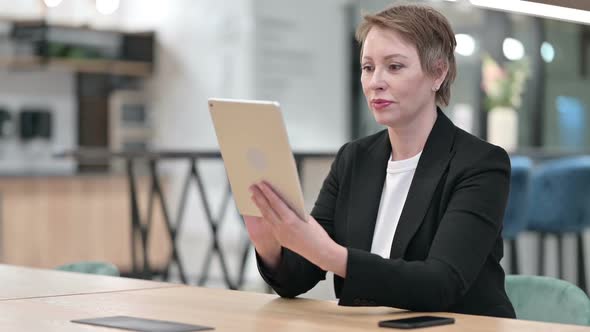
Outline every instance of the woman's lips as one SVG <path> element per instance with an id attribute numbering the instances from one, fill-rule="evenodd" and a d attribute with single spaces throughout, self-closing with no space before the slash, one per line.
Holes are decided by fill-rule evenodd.
<path id="1" fill-rule="evenodd" d="M 395 102 L 392 102 L 394 101 L 380 99 L 376 99 L 371 101 L 371 104 L 375 110 L 381 110 L 386 108 Z"/>

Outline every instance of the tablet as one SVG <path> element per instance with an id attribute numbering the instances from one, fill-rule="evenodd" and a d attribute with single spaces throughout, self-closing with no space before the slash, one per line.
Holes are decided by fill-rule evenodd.
<path id="1" fill-rule="evenodd" d="M 137 317 L 123 316 L 112 316 L 108 317 L 104 317 L 87 319 L 72 320 L 71 322 L 75 323 L 119 329 L 143 332 L 183 332 L 196 331 L 215 330 L 212 327 L 160 320 L 146 319 Z"/>
<path id="2" fill-rule="evenodd" d="M 209 108 L 224 163 L 234 198 L 240 214 L 254 216 L 261 216 L 260 211 L 251 199 L 251 195 L 248 189 L 251 185 L 264 180 L 271 184 L 278 193 L 299 217 L 306 220 L 303 196 L 295 161 L 289 142 L 280 107 L 278 102 L 222 99 L 213 98 L 208 100 Z"/>

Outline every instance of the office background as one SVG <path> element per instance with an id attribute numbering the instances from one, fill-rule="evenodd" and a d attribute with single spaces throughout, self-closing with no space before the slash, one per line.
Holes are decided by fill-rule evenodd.
<path id="1" fill-rule="evenodd" d="M 256 0 L 204 1 L 182 0 L 132 0 L 107 1 L 99 11 L 95 1 L 77 0 L 49 1 L 0 1 L 3 14 L 0 81 L 0 114 L 2 139 L 0 143 L 1 258 L 4 263 L 49 267 L 80 260 L 107 260 L 115 263 L 124 271 L 129 270 L 129 210 L 124 168 L 118 159 L 95 164 L 55 154 L 91 146 L 110 150 L 139 145 L 152 150 L 215 151 L 217 145 L 206 102 L 209 97 L 279 100 L 283 107 L 286 124 L 293 150 L 301 152 L 335 152 L 345 141 L 377 131 L 359 90 L 357 48 L 352 35 L 363 11 L 373 12 L 397 1 L 324 0 L 320 1 Z M 447 16 L 460 38 L 461 54 L 457 53 L 458 75 L 446 113 L 464 128 L 485 139 L 490 136 L 486 95 L 482 86 L 484 58 L 488 56 L 506 71 L 509 63 L 526 63 L 521 104 L 516 109 L 517 129 L 503 135 L 516 135 L 517 145 L 511 153 L 531 155 L 540 160 L 587 153 L 590 98 L 590 24 L 490 9 L 465 1 L 424 1 L 412 1 L 437 8 Z M 52 66 L 50 62 L 32 66 L 16 65 L 15 58 L 22 57 L 23 51 L 13 44 L 12 22 L 43 19 L 50 25 L 85 26 L 91 30 L 153 32 L 152 69 L 139 75 L 124 75 L 72 65 Z M 212 238 L 200 192 L 190 187 L 177 241 L 179 254 L 191 284 L 200 281 Z M 231 279 L 238 278 L 246 234 L 231 202 L 218 234 Z M 171 215 L 176 214 L 188 165 L 183 159 L 157 163 Z M 219 207 L 227 187 L 222 161 L 206 160 L 198 165 L 212 206 Z M 110 122 L 119 104 L 126 101 L 146 106 L 145 131 L 133 134 L 124 142 L 125 125 Z M 307 207 L 311 207 L 330 162 L 329 158 L 304 162 L 302 176 Z M 164 265 L 171 251 L 162 216 L 156 212 L 151 251 L 155 270 Z M 533 232 L 519 233 L 520 273 L 537 273 L 537 235 Z M 564 279 L 576 282 L 575 235 L 565 237 Z M 265 290 L 250 253 L 245 269 L 244 289 Z M 218 257 L 213 256 L 206 286 L 226 287 Z M 141 212 L 145 214 L 148 186 L 147 167 L 139 161 Z M 557 275 L 556 240 L 548 238 L 547 275 Z M 331 282 L 324 282 L 309 296 L 331 298 Z M 35 128 L 32 134 L 22 135 L 24 122 Z M 171 279 L 179 278 L 177 269 L 173 265 Z M 105 48 L 109 42 L 95 42 Z"/>

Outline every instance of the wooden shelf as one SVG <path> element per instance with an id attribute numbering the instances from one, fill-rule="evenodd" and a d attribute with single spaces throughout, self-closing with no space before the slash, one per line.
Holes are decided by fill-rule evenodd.
<path id="1" fill-rule="evenodd" d="M 73 70 L 78 72 L 93 73 L 102 73 L 116 75 L 147 77 L 152 74 L 152 67 L 150 63 L 131 61 L 101 60 L 81 59 L 61 59 L 55 58 L 49 60 L 47 64 L 50 68 L 61 68 Z"/>
<path id="2" fill-rule="evenodd" d="M 0 67 L 15 69 L 32 70 L 41 70 L 45 69 L 86 73 L 97 73 L 111 75 L 146 77 L 152 75 L 154 64 L 154 55 L 155 33 L 151 31 L 141 31 L 131 32 L 112 30 L 95 29 L 85 26 L 72 26 L 48 23 L 42 20 L 22 20 L 18 21 L 3 21 L 8 25 L 9 33 L 0 40 L 6 53 L 0 56 Z M 11 53 L 18 49 L 29 50 L 27 54 Z M 89 40 L 95 41 L 89 44 Z"/>
<path id="3" fill-rule="evenodd" d="M 16 58 L 8 57 L 0 57 L 0 67 L 4 68 L 21 69 L 26 69 L 37 68 L 41 66 L 41 60 L 39 57 L 31 56 L 24 56 Z"/>
<path id="4" fill-rule="evenodd" d="M 105 74 L 118 75 L 142 77 L 149 77 L 152 73 L 152 67 L 151 63 L 135 61 L 101 60 L 102 59 L 73 59 L 51 58 L 45 60 L 41 57 L 33 56 L 26 56 L 24 57 L 0 57 L 0 67 L 14 69 L 41 69 L 46 68 L 52 70 L 62 70 L 89 73 L 101 73 Z"/>

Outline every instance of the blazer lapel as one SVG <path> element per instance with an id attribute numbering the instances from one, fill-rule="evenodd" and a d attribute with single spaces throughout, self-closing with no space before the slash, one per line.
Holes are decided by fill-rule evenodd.
<path id="1" fill-rule="evenodd" d="M 348 238 L 350 247 L 366 251 L 370 251 L 379 206 L 386 174 L 387 163 L 391 155 L 391 146 L 387 130 L 384 130 L 373 144 L 362 150 L 354 161 L 352 185 L 352 193 L 348 211 Z"/>
<path id="2" fill-rule="evenodd" d="M 431 201 L 433 193 L 450 160 L 454 153 L 452 150 L 455 133 L 455 127 L 449 119 L 439 109 L 437 119 L 428 138 L 416 169 L 398 224 L 394 238 L 390 254 L 390 258 L 402 258 L 410 241 L 422 223 Z"/>

